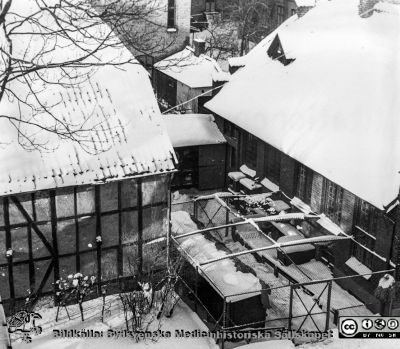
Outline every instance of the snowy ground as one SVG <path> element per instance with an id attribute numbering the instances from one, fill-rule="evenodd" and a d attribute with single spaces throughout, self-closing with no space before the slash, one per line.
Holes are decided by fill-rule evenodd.
<path id="1" fill-rule="evenodd" d="M 115 347 L 119 349 L 130 348 L 133 346 L 138 349 L 164 348 L 183 349 L 191 348 L 198 349 L 216 349 L 218 347 L 212 339 L 206 338 L 175 338 L 175 329 L 181 329 L 191 331 L 198 329 L 201 330 L 208 330 L 195 313 L 193 313 L 181 300 L 177 305 L 171 318 L 163 320 L 161 331 L 171 331 L 172 335 L 171 338 L 161 338 L 156 342 L 146 341 L 136 342 L 131 338 L 122 338 L 118 339 L 108 338 L 53 338 L 53 329 L 79 329 L 77 330 L 87 329 L 101 331 L 106 334 L 108 329 L 124 329 L 124 323 L 123 314 L 121 310 L 116 296 L 108 296 L 107 301 L 110 306 L 110 311 L 107 315 L 104 323 L 100 322 L 101 300 L 97 299 L 84 303 L 86 320 L 81 323 L 79 313 L 77 307 L 73 305 L 68 308 L 72 319 L 69 321 L 64 310 L 60 320 L 57 324 L 55 321 L 56 308 L 41 309 L 38 311 L 44 318 L 36 323 L 44 328 L 41 335 L 32 337 L 32 343 L 16 342 L 12 345 L 14 349 L 51 349 L 55 348 L 60 349 L 107 349 Z"/>
<path id="2" fill-rule="evenodd" d="M 18 341 L 13 342 L 13 349 L 108 349 L 113 347 L 121 349 L 135 348 L 139 349 L 152 348 L 185 349 L 189 348 L 200 349 L 215 349 L 219 348 L 211 338 L 176 338 L 174 335 L 176 328 L 190 331 L 197 330 L 207 330 L 206 326 L 200 320 L 196 314 L 191 311 L 181 300 L 175 309 L 172 317 L 163 321 L 162 330 L 172 332 L 172 338 L 161 338 L 157 342 L 143 341 L 138 343 L 131 339 L 95 338 L 54 338 L 52 333 L 53 329 L 89 329 L 106 332 L 110 328 L 115 329 L 123 327 L 123 317 L 116 296 L 108 296 L 107 303 L 110 307 L 104 323 L 100 322 L 101 300 L 97 299 L 84 303 L 85 314 L 86 318 L 85 322 L 80 322 L 80 315 L 76 306 L 69 306 L 71 321 L 66 315 L 65 311 L 62 311 L 59 322 L 55 322 L 56 307 L 38 309 L 43 318 L 37 324 L 43 327 L 43 334 L 33 337 L 33 341 L 29 344 Z M 350 349 L 357 348 L 374 349 L 380 346 L 390 349 L 398 348 L 398 341 L 391 339 L 339 339 L 335 329 L 332 338 L 325 341 L 312 344 L 306 344 L 295 347 L 290 340 L 272 340 L 240 346 L 240 343 L 226 343 L 226 348 L 255 349 L 264 349 L 268 348 L 281 349 Z"/>
<path id="3" fill-rule="evenodd" d="M 398 348 L 399 345 L 398 340 L 392 339 L 339 339 L 336 332 L 331 339 L 321 342 L 310 344 L 303 345 L 296 347 L 291 341 L 287 340 L 279 340 L 275 341 L 265 342 L 252 343 L 248 345 L 241 346 L 240 349 L 264 349 L 268 348 L 279 349 L 292 349 L 296 348 L 301 349 L 356 349 L 360 348 L 365 349 L 374 349 L 378 348 L 393 349 Z"/>

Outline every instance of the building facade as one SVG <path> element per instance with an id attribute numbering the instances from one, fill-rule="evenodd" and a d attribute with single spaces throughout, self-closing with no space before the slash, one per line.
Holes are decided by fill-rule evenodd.
<path id="1" fill-rule="evenodd" d="M 165 265 L 169 215 L 169 189 L 176 162 L 176 157 L 167 133 L 160 123 L 161 114 L 151 84 L 148 73 L 114 35 L 114 44 L 95 52 L 96 58 L 103 63 L 93 70 L 93 57 L 82 58 L 82 66 L 65 74 L 65 69 L 54 67 L 46 77 L 46 84 L 23 84 L 19 81 L 9 83 L 7 88 L 14 89 L 25 103 L 5 95 L 0 104 L 1 114 L 36 120 L 40 127 L 34 123 L 18 129 L 7 120 L 1 120 L 2 140 L 5 146 L 0 148 L 0 293 L 7 312 L 18 309 L 17 302 L 24 303 L 28 297 L 34 300 L 45 294 L 55 294 L 57 280 L 78 272 L 96 278 L 97 287 L 129 277 L 139 276 Z M 66 45 L 56 29 L 52 38 L 54 46 L 49 61 L 61 56 L 67 61 L 82 55 L 80 50 L 91 52 L 90 40 L 76 38 L 80 45 Z M 19 140 L 19 133 L 24 131 L 33 135 L 40 146 L 27 149 Z M 27 48 L 31 46 L 37 29 L 23 27 L 21 31 L 34 33 L 20 39 L 18 44 Z M 61 135 L 55 120 L 64 120 L 66 129 L 74 136 L 66 137 Z M 110 28 L 102 22 L 92 30 L 111 35 Z M 38 19 L 47 27 L 53 22 L 44 14 Z M 88 25 L 83 15 L 79 20 L 83 28 Z M 74 132 L 75 124 L 82 133 Z M 29 7 L 33 14 L 37 8 Z"/>
<path id="2" fill-rule="evenodd" d="M 198 113 L 204 103 L 212 97 L 213 75 L 223 72 L 217 62 L 212 58 L 205 54 L 205 42 L 202 40 L 194 40 L 194 47 L 187 47 L 173 55 L 168 57 L 154 65 L 153 85 L 162 109 L 165 110 L 176 107 L 174 112 L 187 113 Z"/>
<path id="3" fill-rule="evenodd" d="M 297 4 L 295 0 L 264 0 L 256 2 L 248 2 L 240 0 L 236 0 L 232 1 L 228 0 L 192 0 L 191 5 L 191 10 L 192 26 L 201 29 L 207 26 L 207 22 L 213 19 L 217 15 L 228 18 L 239 15 L 237 13 L 244 13 L 252 6 L 258 6 L 261 2 L 261 6 L 256 8 L 259 13 L 257 14 L 260 26 L 267 26 L 269 32 L 273 30 L 291 16 L 297 13 Z M 263 12 L 259 10 L 263 8 Z"/>
<path id="4" fill-rule="evenodd" d="M 362 30 L 374 20 L 383 22 L 394 20 L 397 8 L 381 7 L 366 19 L 358 14 L 358 1 L 336 1 L 318 5 L 299 20 L 287 22 L 271 37 L 250 52 L 236 76 L 205 106 L 216 115 L 216 121 L 228 142 L 227 159 L 227 171 L 236 171 L 243 164 L 257 171 L 257 178 L 266 177 L 279 186 L 280 190 L 289 198 L 297 197 L 310 206 L 313 212 L 324 214 L 346 234 L 352 236 L 351 240 L 332 245 L 326 257 L 332 268 L 334 276 L 361 275 L 355 281 L 337 280 L 341 284 L 377 312 L 374 291 L 381 275 L 361 276 L 370 272 L 394 270 L 398 261 L 395 240 L 399 186 L 396 168 L 398 161 L 397 149 L 389 155 L 385 144 L 393 127 L 397 129 L 392 107 L 377 112 L 376 100 L 366 103 L 357 97 L 361 90 L 370 90 L 377 81 L 387 81 L 382 70 L 371 76 L 354 90 L 358 77 L 365 76 L 369 66 L 380 60 L 383 55 L 391 56 L 396 30 L 378 32 L 381 38 L 392 38 L 384 42 L 384 55 L 371 41 L 366 57 L 361 44 Z M 327 47 L 323 38 L 333 33 L 332 29 L 337 27 L 336 20 L 349 20 L 341 32 L 335 32 L 338 44 L 345 37 L 354 44 L 346 47 L 346 57 L 352 57 L 345 65 L 339 56 L 343 54 L 342 48 L 331 44 Z M 376 134 L 377 129 L 381 130 L 379 142 L 372 142 L 369 135 Z M 309 28 L 320 35 L 311 35 Z M 319 26 L 323 21 L 328 27 Z M 296 44 L 308 42 L 308 46 Z M 306 226 L 303 234 L 308 234 Z M 388 98 L 382 95 L 379 100 Z M 335 18 L 336 11 L 341 14 Z"/>
<path id="5" fill-rule="evenodd" d="M 136 7 L 134 2 L 123 0 L 116 4 L 127 12 L 131 11 L 138 14 L 124 20 L 123 24 L 117 24 L 118 33 L 121 39 L 134 56 L 150 71 L 154 63 L 164 58 L 181 50 L 189 44 L 190 34 L 191 0 L 159 0 L 151 1 L 142 9 Z M 131 5 L 135 7 L 130 11 Z M 106 4 L 108 0 L 103 0 Z"/>
<path id="6" fill-rule="evenodd" d="M 163 117 L 170 138 L 178 159 L 178 171 L 174 176 L 172 183 L 173 189 L 189 188 L 193 187 L 200 190 L 223 189 L 225 182 L 225 163 L 226 141 L 222 134 L 215 123 L 212 115 L 202 114 L 187 114 L 183 115 L 171 114 Z"/>

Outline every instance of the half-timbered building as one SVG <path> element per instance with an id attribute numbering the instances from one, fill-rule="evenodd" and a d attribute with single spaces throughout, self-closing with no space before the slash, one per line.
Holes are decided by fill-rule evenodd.
<path id="1" fill-rule="evenodd" d="M 2 145 L 0 149 L 0 293 L 4 304 L 8 306 L 30 295 L 40 295 L 52 292 L 56 281 L 77 272 L 96 277 L 98 286 L 125 276 L 139 275 L 165 263 L 169 210 L 169 188 L 176 158 L 166 131 L 159 121 L 160 111 L 152 89 L 148 73 L 136 60 L 119 66 L 130 53 L 123 48 L 116 50 L 116 45 L 98 51 L 96 57 L 103 64 L 88 64 L 76 72 L 69 70 L 70 76 L 53 69 L 46 78 L 60 83 L 52 83 L 50 88 L 42 88 L 42 81 L 32 80 L 30 85 L 15 79 L 12 83 L 18 98 L 6 93 L 0 104 L 0 114 L 17 120 L 22 114 L 33 123 L 15 125 L 4 116 L 0 121 Z M 53 125 L 56 118 L 69 125 L 81 125 L 80 129 L 69 137 L 59 137 L 52 132 L 44 132 L 31 124 Z M 23 35 L 14 48 L 14 54 L 18 55 L 26 38 L 34 54 L 37 41 Z M 74 46 L 63 46 L 59 39 L 59 49 L 54 54 L 75 55 Z M 37 146 L 26 150 L 31 145 L 21 134 L 32 135 Z M 110 30 L 103 27 L 105 34 Z"/>

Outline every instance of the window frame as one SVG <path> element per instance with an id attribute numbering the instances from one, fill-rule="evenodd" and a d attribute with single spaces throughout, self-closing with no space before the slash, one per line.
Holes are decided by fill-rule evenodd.
<path id="1" fill-rule="evenodd" d="M 277 5 L 277 19 L 278 25 L 279 25 L 284 22 L 285 18 L 285 7 L 281 5 Z"/>
<path id="2" fill-rule="evenodd" d="M 337 224 L 340 224 L 342 217 L 342 212 L 344 193 L 344 189 L 338 185 L 331 181 L 325 178 L 323 188 L 323 211 L 331 220 Z"/>
<path id="3" fill-rule="evenodd" d="M 167 28 L 170 29 L 176 29 L 176 1 L 174 0 L 168 0 L 167 11 Z"/>
<path id="4" fill-rule="evenodd" d="M 214 0 L 205 0 L 205 12 L 215 12 L 216 10 L 216 1 Z"/>

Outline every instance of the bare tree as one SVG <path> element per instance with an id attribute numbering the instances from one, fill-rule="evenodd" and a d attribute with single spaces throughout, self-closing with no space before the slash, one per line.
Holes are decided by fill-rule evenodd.
<path id="1" fill-rule="evenodd" d="M 232 19 L 238 24 L 238 32 L 240 44 L 240 55 L 242 56 L 248 48 L 249 42 L 258 43 L 261 39 L 267 35 L 277 26 L 276 17 L 276 0 L 234 0 L 228 11 Z"/>
<path id="2" fill-rule="evenodd" d="M 87 115 L 80 118 L 77 112 L 70 116 L 59 113 L 59 108 L 68 104 L 71 99 L 80 100 L 82 96 L 79 86 L 90 81 L 91 76 L 102 66 L 114 66 L 121 69 L 127 64 L 139 64 L 132 55 L 128 54 L 120 38 L 124 29 L 136 25 L 144 30 L 131 31 L 128 43 L 139 52 L 147 53 L 163 49 L 168 43 L 161 45 L 156 39 L 148 40 L 150 34 L 154 36 L 154 31 L 146 31 L 159 9 L 156 0 L 141 1 L 101 0 L 0 0 L 0 122 L 6 121 L 8 126 L 14 129 L 20 144 L 27 149 L 51 150 L 46 135 L 60 139 L 66 139 L 75 142 L 88 151 L 93 140 L 91 134 L 95 131 L 104 130 L 105 115 L 97 119 Z M 49 99 L 49 90 L 54 91 L 53 98 Z M 92 86 L 94 92 L 98 90 L 98 86 Z"/>
<path id="3" fill-rule="evenodd" d="M 209 48 L 214 57 L 216 52 L 226 56 L 230 56 L 232 52 L 241 56 L 245 54 L 248 48 L 250 42 L 257 43 L 274 29 L 278 24 L 276 16 L 276 0 L 232 0 L 225 3 L 222 10 L 221 16 L 213 19 L 209 24 L 207 30 L 210 35 L 206 35 Z"/>
<path id="4" fill-rule="evenodd" d="M 239 48 L 238 41 L 238 29 L 236 24 L 228 17 L 224 18 L 220 16 L 215 16 L 209 23 L 207 27 L 200 33 L 195 36 L 201 38 L 206 41 L 206 53 L 213 58 L 218 61 L 224 60 L 230 57 L 237 56 Z"/>

